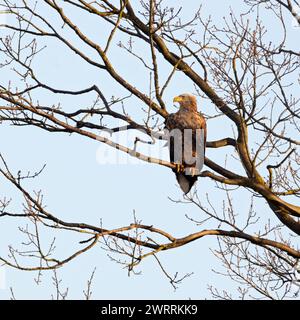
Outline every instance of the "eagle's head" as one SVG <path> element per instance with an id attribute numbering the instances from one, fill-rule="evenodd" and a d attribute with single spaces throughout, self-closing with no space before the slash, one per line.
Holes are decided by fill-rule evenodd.
<path id="1" fill-rule="evenodd" d="M 193 111 L 197 111 L 197 101 L 195 96 L 191 94 L 185 93 L 178 96 L 174 97 L 173 102 L 178 102 L 180 106 L 180 110 Z"/>

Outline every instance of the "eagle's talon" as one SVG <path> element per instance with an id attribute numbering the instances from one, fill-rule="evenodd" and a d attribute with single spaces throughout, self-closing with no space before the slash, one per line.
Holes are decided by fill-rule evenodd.
<path id="1" fill-rule="evenodd" d="M 177 162 L 176 167 L 176 172 L 179 173 L 184 173 L 185 169 L 184 165 L 182 164 L 178 164 Z"/>
<path id="2" fill-rule="evenodd" d="M 197 175 L 197 171 L 196 168 L 192 167 L 194 168 L 191 168 L 191 173 L 192 177 L 196 176 Z"/>

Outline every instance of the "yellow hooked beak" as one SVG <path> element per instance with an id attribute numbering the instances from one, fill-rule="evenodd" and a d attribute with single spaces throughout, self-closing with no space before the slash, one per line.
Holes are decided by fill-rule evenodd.
<path id="1" fill-rule="evenodd" d="M 174 104 L 176 102 L 181 102 L 182 101 L 182 97 L 178 96 L 177 96 L 176 97 L 175 96 L 173 100 Z"/>

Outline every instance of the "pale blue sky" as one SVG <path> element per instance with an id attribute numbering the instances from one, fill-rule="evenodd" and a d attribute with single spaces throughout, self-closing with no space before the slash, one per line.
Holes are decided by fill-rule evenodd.
<path id="1" fill-rule="evenodd" d="M 173 203 L 168 198 L 181 199 L 182 195 L 176 183 L 174 175 L 166 168 L 152 164 L 110 165 L 102 165 L 97 162 L 97 156 L 104 147 L 97 142 L 75 135 L 47 133 L 36 128 L 16 128 L 3 124 L 0 128 L 1 136 L 0 149 L 13 171 L 35 171 L 47 163 L 45 171 L 36 179 L 28 183 L 29 190 L 42 190 L 48 210 L 68 221 L 84 222 L 97 224 L 102 218 L 104 228 L 115 228 L 132 223 L 133 210 L 142 222 L 165 230 L 179 237 L 200 230 L 196 226 L 185 218 L 186 214 L 198 219 L 201 214 L 194 206 Z M 217 240 L 212 237 L 199 240 L 184 247 L 159 254 L 160 259 L 171 274 L 177 272 L 181 275 L 194 272 L 192 276 L 187 278 L 175 292 L 162 273 L 154 259 L 150 257 L 142 262 L 139 268 L 141 275 L 128 277 L 127 270 L 109 260 L 106 252 L 98 246 L 62 268 L 58 272 L 59 277 L 63 279 L 62 287 L 69 287 L 69 298 L 81 299 L 88 279 L 93 269 L 97 267 L 93 288 L 94 299 L 193 299 L 210 298 L 207 285 L 212 284 L 221 289 L 233 290 L 233 284 L 223 277 L 213 273 L 211 269 L 222 270 L 220 264 L 209 250 L 217 247 Z M 66 51 L 53 40 L 49 40 L 47 49 L 40 55 L 35 63 L 39 79 L 49 82 L 52 86 L 76 90 L 96 83 L 109 98 L 120 90 L 110 78 L 84 63 L 72 54 L 60 54 Z M 6 289 L 0 291 L 0 299 L 6 299 L 10 297 L 9 287 L 13 287 L 16 298 L 47 299 L 55 291 L 51 281 L 52 272 L 44 272 L 40 286 L 35 284 L 36 273 L 24 272 L 6 268 Z M 203 2 L 203 16 L 211 15 L 213 20 L 222 25 L 222 17 L 229 14 L 229 6 L 242 8 L 241 1 L 236 0 L 216 1 L 193 1 L 171 1 L 177 6 L 183 5 L 183 17 L 187 19 L 192 16 L 195 7 Z M 115 42 L 111 60 L 133 84 L 137 84 L 142 91 L 148 92 L 149 79 L 141 65 L 128 63 L 125 54 L 120 58 Z M 20 236 L 17 229 L 18 220 L 1 219 L 0 234 L 0 253 L 7 252 L 7 244 L 16 244 Z M 60 96 L 52 97 L 43 93 L 43 101 L 50 105 L 60 100 L 68 111 L 85 104 L 90 105 L 94 95 L 69 98 Z M 172 112 L 172 97 L 181 92 L 194 92 L 193 85 L 178 74 L 166 94 L 165 101 Z M 200 198 L 209 192 L 218 209 L 222 208 L 222 199 L 213 182 L 206 179 L 200 179 L 197 186 Z M 231 135 L 231 126 L 223 127 L 213 121 L 208 123 L 208 139 L 211 140 Z M 93 30 L 93 40 L 97 39 L 99 29 L 101 36 L 109 31 L 97 25 L 95 20 L 85 20 L 79 15 L 74 18 L 79 20 L 83 30 Z M 0 196 L 6 195 L 15 199 L 15 208 L 20 209 L 20 198 L 10 186 L 4 185 L 0 180 Z M 60 255 L 65 253 L 77 238 L 71 235 L 67 238 L 58 238 L 57 251 Z M 236 210 L 242 214 L 248 207 L 243 205 L 249 202 L 249 193 L 241 191 L 235 204 Z M 208 150 L 208 157 L 219 155 L 224 163 L 225 148 L 223 152 Z M 126 108 L 138 109 L 142 104 L 132 98 Z M 6 85 L 8 73 L 4 73 L 0 78 Z M 289 28 L 296 40 L 296 32 L 292 27 L 292 19 Z M 269 17 L 263 12 L 267 24 Z M 168 70 L 163 68 L 162 73 L 167 74 Z"/>

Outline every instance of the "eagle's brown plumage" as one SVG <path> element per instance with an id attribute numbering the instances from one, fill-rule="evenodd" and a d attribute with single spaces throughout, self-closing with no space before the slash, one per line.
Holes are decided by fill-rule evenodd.
<path id="1" fill-rule="evenodd" d="M 166 128 L 170 136 L 169 143 L 170 161 L 177 164 L 179 168 L 172 170 L 175 172 L 178 183 L 185 194 L 188 193 L 196 181 L 197 177 L 200 173 L 204 162 L 206 139 L 206 123 L 205 119 L 197 110 L 197 101 L 194 95 L 187 94 L 182 94 L 182 95 L 175 97 L 173 101 L 179 103 L 180 107 L 178 112 L 169 115 L 166 121 Z"/>

